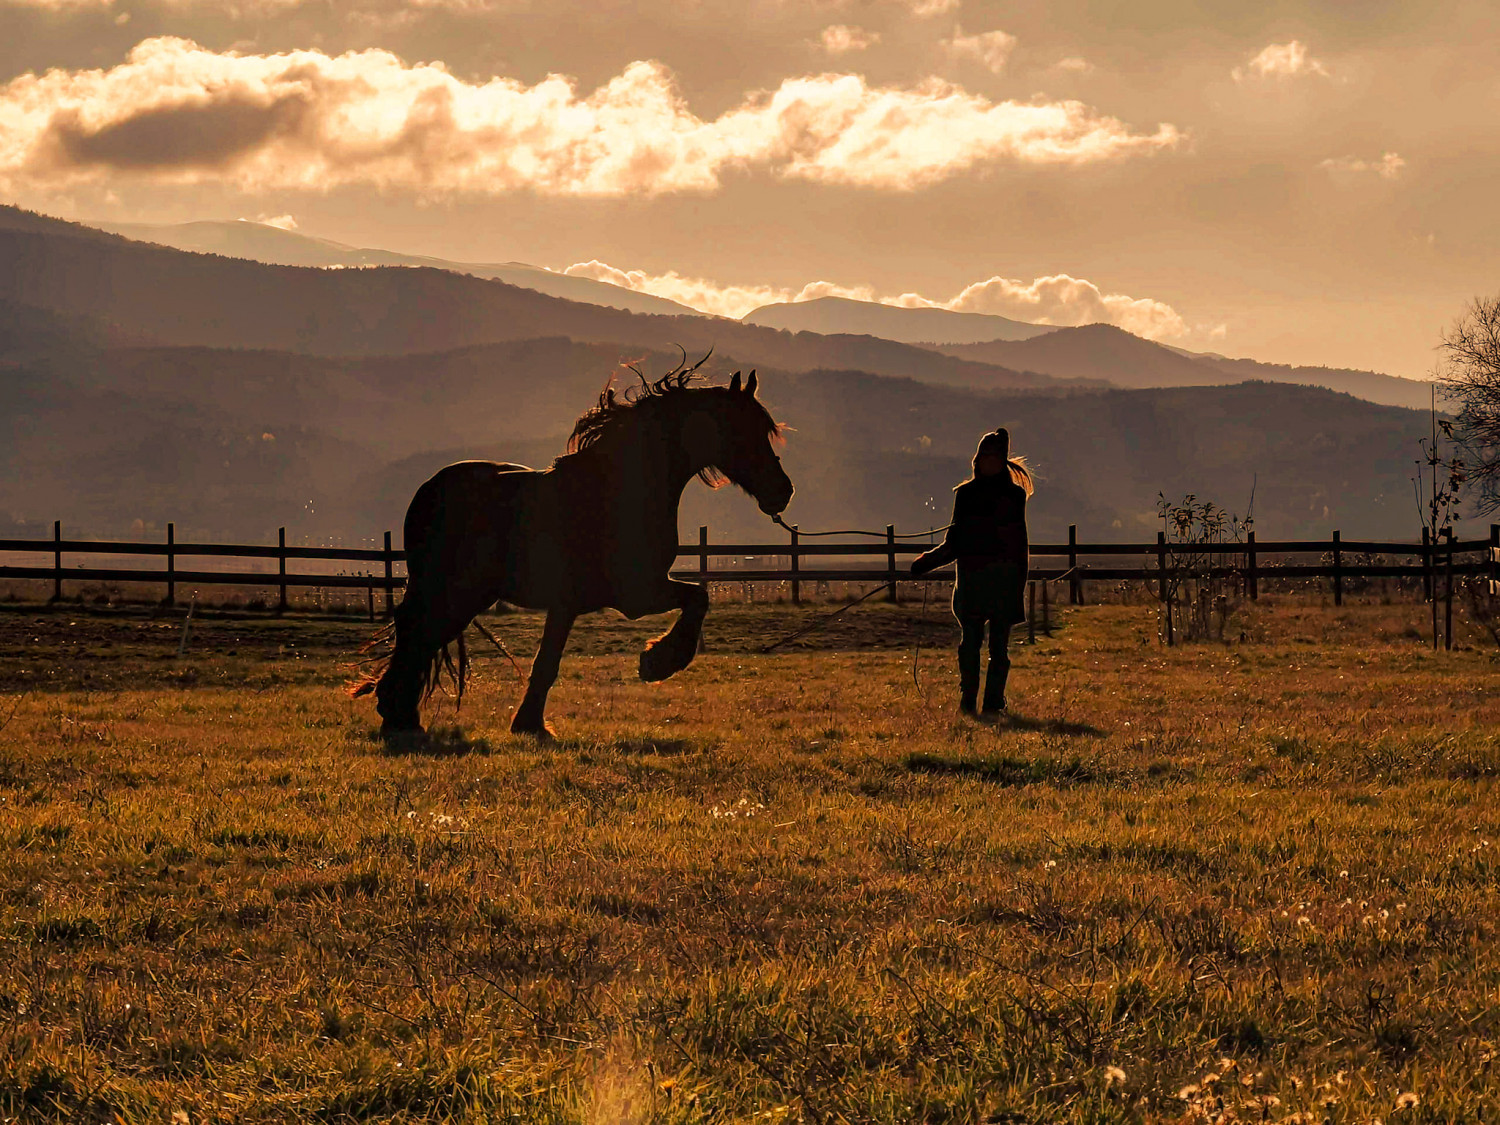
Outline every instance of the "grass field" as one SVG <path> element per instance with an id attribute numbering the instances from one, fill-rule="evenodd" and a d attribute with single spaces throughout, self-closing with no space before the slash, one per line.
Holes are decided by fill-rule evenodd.
<path id="1" fill-rule="evenodd" d="M 330 621 L 196 620 L 179 660 L 180 619 L 15 608 L 0 612 L 0 1114 L 27 1120 L 206 1121 L 892 1122 L 1181 1121 L 1415 1122 L 1500 1120 L 1500 664 L 1492 645 L 1435 654 L 1420 641 L 1424 607 L 1260 602 L 1238 624 L 1235 643 L 1160 648 L 1149 607 L 1073 609 L 1055 636 L 1018 650 L 1008 722 L 967 722 L 954 715 L 950 624 L 939 610 L 869 604 L 778 656 L 755 651 L 814 613 L 783 607 L 714 607 L 705 656 L 664 686 L 635 681 L 635 651 L 660 624 L 581 623 L 550 712 L 561 739 L 545 746 L 504 733 L 518 688 L 505 661 L 476 641 L 482 676 L 459 714 L 439 701 L 432 740 L 394 752 L 373 738 L 373 710 L 335 690 L 368 626 Z M 513 614 L 490 625 L 524 654 L 539 622 Z"/>

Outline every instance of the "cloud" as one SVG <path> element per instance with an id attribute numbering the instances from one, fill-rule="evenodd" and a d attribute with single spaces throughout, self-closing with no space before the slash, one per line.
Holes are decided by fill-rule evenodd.
<path id="1" fill-rule="evenodd" d="M 1259 78 L 1281 80 L 1308 75 L 1330 77 L 1329 71 L 1321 61 L 1308 55 L 1306 45 L 1297 39 L 1283 44 L 1270 44 L 1248 60 L 1247 68 L 1235 67 L 1231 73 L 1236 82 L 1242 82 L 1252 75 Z"/>
<path id="2" fill-rule="evenodd" d="M 1001 72 L 1017 42 L 1015 37 L 1003 31 L 997 30 L 965 36 L 959 28 L 955 28 L 954 37 L 942 41 L 942 47 L 954 59 L 978 61 L 993 73 Z"/>
<path id="3" fill-rule="evenodd" d="M 1330 172 L 1341 173 L 1374 173 L 1384 179 L 1391 180 L 1398 178 L 1406 167 L 1407 162 L 1395 152 L 1385 152 L 1380 160 L 1366 160 L 1349 156 L 1326 159 L 1320 162 L 1319 167 Z"/>
<path id="4" fill-rule="evenodd" d="M 961 5 L 961 0 L 906 0 L 912 14 L 919 18 L 930 18 L 956 10 Z"/>
<path id="5" fill-rule="evenodd" d="M 831 55 L 839 55 L 866 49 L 880 40 L 879 33 L 848 25 L 837 24 L 826 27 L 821 31 L 820 42 L 823 49 Z"/>
<path id="6" fill-rule="evenodd" d="M 294 231 L 298 229 L 298 225 L 294 217 L 289 213 L 276 216 L 269 216 L 263 215 L 253 220 L 247 219 L 241 219 L 242 222 L 252 222 L 288 231 Z"/>
<path id="7" fill-rule="evenodd" d="M 1134 298 L 1121 294 L 1106 294 L 1092 282 L 1062 273 L 1025 282 L 996 276 L 970 285 L 943 306 L 957 311 L 991 313 L 1031 322 L 1061 325 L 1079 325 L 1093 323 L 1113 324 L 1147 338 L 1179 337 L 1188 334 L 1188 327 L 1177 312 L 1165 303 L 1147 298 Z"/>
<path id="8" fill-rule="evenodd" d="M 842 296 L 858 300 L 875 300 L 874 291 L 866 287 L 844 287 L 828 282 L 813 282 L 798 289 L 759 285 L 722 285 L 706 279 L 686 277 L 672 271 L 657 276 L 638 270 L 622 270 L 598 260 L 571 264 L 563 272 L 570 276 L 589 278 L 676 301 L 703 312 L 737 318 L 765 304 L 808 300 L 828 296 Z"/>
<path id="9" fill-rule="evenodd" d="M 948 300 L 933 299 L 914 292 L 881 296 L 870 286 L 846 286 L 819 280 L 797 288 L 762 285 L 722 285 L 709 279 L 685 277 L 673 271 L 655 276 L 639 270 L 623 270 L 597 260 L 570 265 L 563 272 L 674 300 L 704 312 L 738 318 L 765 304 L 806 301 L 830 295 L 909 308 L 937 308 L 955 311 L 996 314 L 1027 322 L 1067 326 L 1106 322 L 1150 339 L 1177 338 L 1189 335 L 1192 330 L 1172 307 L 1160 301 L 1103 292 L 1095 283 L 1061 274 L 1025 282 L 996 276 L 970 285 Z"/>
<path id="10" fill-rule="evenodd" d="M 213 52 L 181 38 L 146 39 L 113 69 L 27 73 L 0 87 L 0 185 L 57 187 L 124 176 L 179 183 L 214 182 L 254 190 L 296 188 L 322 190 L 353 184 L 434 194 L 460 192 L 494 195 L 523 189 L 550 195 L 614 196 L 713 191 L 733 171 L 761 171 L 778 177 L 885 190 L 915 190 L 980 167 L 1007 162 L 1081 164 L 1156 152 L 1176 146 L 1182 135 L 1169 123 L 1143 134 L 1076 101 L 994 102 L 933 78 L 909 87 L 871 87 L 861 75 L 827 74 L 789 79 L 709 121 L 693 115 L 662 64 L 638 61 L 585 97 L 567 77 L 549 76 L 531 87 L 506 77 L 471 83 L 454 76 L 441 63 L 407 64 L 384 50 L 353 51 L 334 57 L 310 49 L 270 55 Z"/>
<path id="11" fill-rule="evenodd" d="M 1066 73 L 1083 74 L 1090 74 L 1096 69 L 1094 65 L 1084 58 L 1077 56 L 1069 56 L 1061 59 L 1053 65 L 1052 69 Z"/>

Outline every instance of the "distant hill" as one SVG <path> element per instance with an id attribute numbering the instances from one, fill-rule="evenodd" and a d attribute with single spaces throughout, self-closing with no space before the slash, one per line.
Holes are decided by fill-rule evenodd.
<path id="1" fill-rule="evenodd" d="M 868 335 L 904 343 L 967 344 L 998 340 L 1022 340 L 1054 331 L 1055 326 L 1030 324 L 995 315 L 957 312 L 932 308 L 908 308 L 837 297 L 826 297 L 800 302 L 775 303 L 759 307 L 742 318 L 743 323 L 762 325 L 795 332 L 804 331 L 826 334 Z"/>
<path id="2" fill-rule="evenodd" d="M 326 268 L 351 268 L 381 266 L 429 267 L 494 280 L 579 302 L 660 315 L 708 315 L 676 302 L 596 280 L 568 276 L 523 263 L 468 263 L 370 248 L 358 248 L 261 223 L 242 221 L 201 221 L 175 225 L 91 223 L 96 228 L 132 239 L 187 251 L 247 259 L 268 264 Z"/>
<path id="3" fill-rule="evenodd" d="M 1431 409 L 1432 384 L 1426 380 L 1412 379 L 1363 370 L 1271 364 L 1249 359 L 1235 359 L 1209 354 L 1202 354 L 1199 361 L 1223 371 L 1233 379 L 1253 379 L 1318 386 L 1349 394 L 1374 402 L 1422 410 Z M 1441 410 L 1442 398 L 1439 394 L 1438 403 Z"/>
<path id="4" fill-rule="evenodd" d="M 430 268 L 322 269 L 280 266 L 164 248 L 0 206 L 0 297 L 67 316 L 91 318 L 118 330 L 172 345 L 270 349 L 329 356 L 401 354 L 552 335 L 619 346 L 627 357 L 632 350 L 681 348 L 696 357 L 716 347 L 756 364 L 790 371 L 842 367 L 986 389 L 1028 389 L 1068 386 L 1053 378 L 942 355 L 929 349 L 867 337 L 791 334 L 719 318 L 650 315 L 566 300 L 508 284 Z"/>
<path id="5" fill-rule="evenodd" d="M 175 520 L 180 534 L 268 542 L 280 525 L 301 536 L 356 542 L 398 528 L 410 494 L 437 466 L 462 457 L 492 457 L 542 465 L 561 452 L 571 423 L 594 399 L 618 347 L 549 337 L 396 357 L 320 357 L 252 350 L 116 347 L 0 357 L 0 517 L 45 527 L 58 517 L 72 530 L 112 534 Z M 1155 534 L 1155 494 L 1194 492 L 1241 511 L 1255 481 L 1261 537 L 1322 535 L 1337 525 L 1351 535 L 1405 536 L 1416 522 L 1406 475 L 1425 417 L 1319 389 L 1271 384 L 1058 394 L 995 393 L 846 371 L 787 372 L 762 370 L 763 398 L 791 430 L 783 458 L 799 489 L 787 517 L 809 529 L 894 524 L 908 531 L 946 522 L 953 484 L 966 475 L 975 440 L 982 430 L 1008 424 L 1042 480 L 1030 514 L 1035 537 L 1060 539 L 1075 521 L 1086 538 L 1130 540 Z M 684 534 L 707 522 L 716 540 L 781 538 L 738 490 L 711 491 L 693 485 L 682 508 Z M 644 371 L 657 371 L 675 361 L 676 353 L 636 352 Z M 716 362 L 721 375 L 737 363 L 727 354 Z"/>
<path id="6" fill-rule="evenodd" d="M 1320 386 L 1386 405 L 1426 410 L 1429 404 L 1429 383 L 1376 373 L 1311 367 L 1292 367 L 1192 353 L 1152 342 L 1110 325 L 1098 324 L 1061 329 L 1028 340 L 942 346 L 939 350 L 948 355 L 1048 374 L 1059 378 L 1103 380 L 1116 386 L 1133 388 L 1218 385 L 1253 380 Z"/>

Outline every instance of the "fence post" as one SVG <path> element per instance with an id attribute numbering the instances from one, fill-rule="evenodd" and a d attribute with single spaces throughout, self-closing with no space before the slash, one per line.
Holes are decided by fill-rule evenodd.
<path id="1" fill-rule="evenodd" d="M 1446 545 L 1445 574 L 1445 650 L 1451 650 L 1453 646 L 1453 636 L 1452 632 L 1453 618 L 1454 546 L 1455 536 L 1451 526 L 1444 529 Z"/>
<path id="2" fill-rule="evenodd" d="M 61 545 L 62 537 L 60 521 L 54 521 L 54 591 L 51 601 L 57 602 L 62 600 L 62 552 Z"/>
<path id="3" fill-rule="evenodd" d="M 700 525 L 698 537 L 698 557 L 700 582 L 703 586 L 707 596 L 709 589 L 709 556 L 708 552 L 709 530 L 708 525 Z M 698 654 L 706 653 L 706 641 L 704 633 L 700 628 L 699 635 Z"/>
<path id="4" fill-rule="evenodd" d="M 1042 581 L 1042 620 L 1044 632 L 1048 637 L 1052 636 L 1050 617 L 1050 582 Z"/>
<path id="5" fill-rule="evenodd" d="M 1036 605 L 1036 581 L 1028 581 L 1028 593 L 1027 623 L 1028 631 L 1028 643 L 1034 644 L 1036 637 L 1035 627 Z"/>
<path id="6" fill-rule="evenodd" d="M 1251 601 L 1258 600 L 1258 577 L 1256 543 L 1255 532 L 1251 529 L 1247 534 L 1247 557 L 1246 580 Z"/>
<path id="7" fill-rule="evenodd" d="M 167 588 L 166 605 L 170 607 L 175 605 L 175 526 L 174 522 L 168 522 L 166 532 L 167 553 L 166 558 Z"/>
<path id="8" fill-rule="evenodd" d="M 1490 524 L 1489 593 L 1491 597 L 1500 596 L 1500 524 Z"/>
<path id="9" fill-rule="evenodd" d="M 896 544 L 894 526 L 886 525 L 887 553 L 887 563 L 888 581 L 887 588 L 889 599 L 892 603 L 898 603 L 897 577 L 895 548 Z"/>
<path id="10" fill-rule="evenodd" d="M 1424 600 L 1431 601 L 1434 593 L 1433 589 L 1432 560 L 1429 530 L 1425 525 L 1422 532 L 1422 555 Z"/>
<path id="11" fill-rule="evenodd" d="M 791 583 L 792 598 L 794 605 L 800 605 L 800 582 L 796 576 L 799 572 L 799 540 L 798 525 L 793 525 L 790 532 L 790 569 L 793 576 Z"/>
<path id="12" fill-rule="evenodd" d="M 1341 570 L 1342 559 L 1341 544 L 1341 534 L 1340 530 L 1334 530 L 1332 541 L 1333 573 L 1333 586 L 1335 606 L 1343 606 L 1343 582 Z"/>
<path id="13" fill-rule="evenodd" d="M 1158 531 L 1157 536 L 1157 553 L 1159 572 L 1158 584 L 1159 588 L 1159 599 L 1165 606 L 1168 596 L 1167 555 L 1165 537 L 1165 531 Z"/>
<path id="14" fill-rule="evenodd" d="M 386 617 L 393 617 L 395 610 L 393 579 L 392 534 L 389 530 L 384 535 L 384 562 L 386 585 L 385 589 Z"/>
<path id="15" fill-rule="evenodd" d="M 1159 597 L 1165 613 L 1165 629 L 1167 644 L 1172 647 L 1175 643 L 1175 630 L 1169 591 L 1167 564 L 1168 557 L 1165 532 L 1160 530 L 1157 535 L 1157 551 L 1159 567 Z"/>
<path id="16" fill-rule="evenodd" d="M 1079 605 L 1082 601 L 1082 592 L 1081 581 L 1077 574 L 1078 557 L 1077 552 L 1077 524 L 1069 524 L 1068 553 L 1068 566 L 1070 570 L 1069 591 L 1069 605 Z"/>
<path id="17" fill-rule="evenodd" d="M 278 562 L 279 566 L 278 581 L 279 595 L 277 613 L 284 614 L 288 607 L 287 588 L 286 528 L 280 527 L 278 535 Z"/>

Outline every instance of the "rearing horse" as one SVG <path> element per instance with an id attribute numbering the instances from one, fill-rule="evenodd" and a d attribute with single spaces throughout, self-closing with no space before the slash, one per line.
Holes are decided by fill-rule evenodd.
<path id="1" fill-rule="evenodd" d="M 544 709 L 571 628 L 578 615 L 613 607 L 630 619 L 680 609 L 672 629 L 649 644 L 640 657 L 640 679 L 659 682 L 688 666 L 696 652 L 709 601 L 706 587 L 669 578 L 678 547 L 677 515 L 681 494 L 694 475 L 714 487 L 731 482 L 748 492 L 767 515 L 781 514 L 794 490 L 773 448 L 781 429 L 756 396 L 757 377 L 753 370 L 743 385 L 737 371 L 728 387 L 700 386 L 699 361 L 619 397 L 611 385 L 576 423 L 565 454 L 546 470 L 486 461 L 464 461 L 443 468 L 417 490 L 404 520 L 408 575 L 403 599 L 395 613 L 395 649 L 384 665 L 350 689 L 355 696 L 375 692 L 384 734 L 421 731 L 419 708 L 447 666 L 461 697 L 469 664 L 462 634 L 473 619 L 497 601 L 548 612 L 525 694 L 510 725 L 513 732 L 546 735 Z M 448 651 L 457 642 L 457 667 Z"/>

